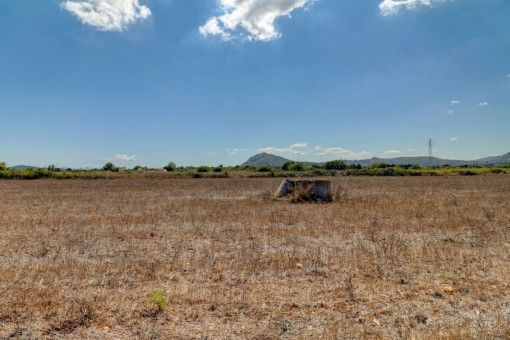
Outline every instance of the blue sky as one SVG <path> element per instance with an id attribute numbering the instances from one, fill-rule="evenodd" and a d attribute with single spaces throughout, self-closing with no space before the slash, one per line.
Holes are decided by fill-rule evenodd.
<path id="1" fill-rule="evenodd" d="M 441 158 L 472 159 L 510 152 L 510 2 L 506 0 L 104 0 L 5 0 L 0 2 L 0 125 L 0 159 L 9 165 L 26 164 L 41 166 L 52 164 L 74 167 L 101 166 L 108 161 L 131 167 L 137 164 L 159 167 L 173 161 L 179 165 L 240 164 L 254 154 L 265 151 L 293 159 L 314 161 L 426 155 L 428 137 L 435 141 L 434 155 Z"/>

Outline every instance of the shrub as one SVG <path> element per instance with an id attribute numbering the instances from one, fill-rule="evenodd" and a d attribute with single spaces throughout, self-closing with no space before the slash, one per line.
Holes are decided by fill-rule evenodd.
<path id="1" fill-rule="evenodd" d="M 203 173 L 211 171 L 210 170 L 210 168 L 206 166 L 200 166 L 197 168 L 197 172 Z"/>
<path id="2" fill-rule="evenodd" d="M 422 168 L 420 164 L 412 164 L 410 167 L 411 170 L 420 170 Z"/>
<path id="3" fill-rule="evenodd" d="M 105 164 L 102 169 L 104 171 L 115 171 L 117 168 L 113 163 L 109 162 Z"/>
<path id="4" fill-rule="evenodd" d="M 176 168 L 176 164 L 174 162 L 170 162 L 165 166 L 162 168 L 170 172 L 174 171 Z"/>
<path id="5" fill-rule="evenodd" d="M 202 174 L 197 172 L 191 172 L 189 173 L 192 178 L 202 178 Z"/>
<path id="6" fill-rule="evenodd" d="M 289 170 L 289 166 L 295 163 L 295 162 L 290 161 L 285 163 L 284 163 L 281 168 L 282 170 L 287 171 Z"/>
<path id="7" fill-rule="evenodd" d="M 257 170 L 259 172 L 271 172 L 272 170 L 272 168 L 268 165 L 264 165 L 260 166 Z"/>
<path id="8" fill-rule="evenodd" d="M 213 169 L 213 172 L 217 173 L 221 173 L 223 170 L 223 168 L 221 167 L 217 167 Z"/>
<path id="9" fill-rule="evenodd" d="M 385 163 L 379 162 L 381 163 L 374 163 L 370 165 L 370 168 L 375 169 L 384 169 L 388 167 L 389 166 Z"/>
<path id="10" fill-rule="evenodd" d="M 300 163 L 293 163 L 289 165 L 288 168 L 289 171 L 302 171 L 304 170 L 304 166 Z"/>
<path id="11" fill-rule="evenodd" d="M 493 170 L 492 168 L 490 172 L 494 174 L 500 174 L 505 172 L 503 170 L 498 168 L 494 168 Z"/>
<path id="12" fill-rule="evenodd" d="M 346 165 L 343 161 L 337 160 L 332 161 L 326 162 L 325 167 L 326 170 L 344 170 L 348 167 Z"/>
<path id="13" fill-rule="evenodd" d="M 5 171 L 7 169 L 6 164 L 5 162 L 0 162 L 0 171 Z"/>
<path id="14" fill-rule="evenodd" d="M 159 309 L 161 309 L 168 306 L 175 294 L 175 291 L 173 291 L 169 294 L 168 295 L 165 289 L 158 290 L 154 287 L 153 287 L 150 292 L 149 303 L 151 303 L 157 307 Z"/>

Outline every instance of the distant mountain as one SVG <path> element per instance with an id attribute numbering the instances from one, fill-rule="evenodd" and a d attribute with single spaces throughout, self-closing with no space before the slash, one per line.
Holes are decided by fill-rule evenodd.
<path id="1" fill-rule="evenodd" d="M 258 167 L 264 165 L 269 165 L 273 167 L 280 167 L 287 162 L 291 161 L 291 160 L 278 156 L 270 154 L 265 153 L 261 153 L 251 157 L 245 162 L 240 166 L 254 166 Z"/>
<path id="2" fill-rule="evenodd" d="M 382 158 L 374 157 L 370 159 L 356 160 L 343 160 L 347 165 L 354 164 L 360 164 L 365 166 L 376 163 L 382 163 L 398 165 L 401 164 L 419 164 L 425 166 L 440 166 L 451 165 L 456 166 L 463 165 L 467 165 L 471 166 L 476 165 L 506 165 L 510 164 L 510 152 L 503 155 L 483 158 L 476 160 L 466 161 L 468 160 L 456 160 L 442 159 L 434 157 L 429 158 L 428 156 L 414 157 Z M 285 163 L 292 160 L 270 154 L 264 153 L 253 156 L 241 165 L 244 166 L 256 166 L 269 165 L 275 167 L 280 167 Z M 306 166 L 313 164 L 323 165 L 325 163 L 303 162 L 299 162 Z"/>
<path id="3" fill-rule="evenodd" d="M 9 169 L 20 170 L 33 169 L 37 169 L 39 168 L 35 166 L 21 165 L 15 165 L 17 166 L 9 167 L 7 168 Z"/>

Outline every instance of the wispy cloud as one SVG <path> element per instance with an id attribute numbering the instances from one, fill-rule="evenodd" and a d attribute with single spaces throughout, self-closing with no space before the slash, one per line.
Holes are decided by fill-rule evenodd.
<path id="1" fill-rule="evenodd" d="M 478 106 L 489 106 L 489 103 L 485 101 L 484 102 L 480 102 L 480 103 L 476 105 Z"/>
<path id="2" fill-rule="evenodd" d="M 369 158 L 374 156 L 373 153 L 366 151 L 359 152 L 355 152 L 339 147 L 328 148 L 316 147 L 316 151 L 320 151 L 316 154 L 318 155 L 322 155 L 337 156 L 343 158 L 358 159 L 365 158 Z"/>
<path id="3" fill-rule="evenodd" d="M 132 155 L 130 156 L 123 154 L 118 154 L 113 157 L 115 160 L 130 161 L 134 161 L 136 159 L 136 155 Z"/>
<path id="4" fill-rule="evenodd" d="M 457 100 L 451 100 L 450 103 L 456 105 L 454 104 L 458 104 L 461 102 Z"/>
<path id="5" fill-rule="evenodd" d="M 298 142 L 300 143 L 296 143 L 290 146 L 290 148 L 304 148 L 308 146 L 308 143 L 302 142 Z"/>
<path id="6" fill-rule="evenodd" d="M 137 21 L 148 18 L 152 13 L 148 6 L 140 5 L 139 0 L 84 0 L 78 1 L 69 0 L 61 3 L 61 7 L 74 15 L 84 24 L 90 25 L 102 31 L 121 31 Z"/>
<path id="7" fill-rule="evenodd" d="M 305 155 L 308 153 L 298 150 L 297 150 L 290 148 L 281 148 L 268 147 L 264 148 L 261 148 L 257 150 L 261 152 L 272 153 L 291 153 L 297 155 Z"/>
<path id="8" fill-rule="evenodd" d="M 383 155 L 396 155 L 403 154 L 403 152 L 399 150 L 389 150 L 384 152 L 383 151 Z"/>
<path id="9" fill-rule="evenodd" d="M 448 110 L 447 112 L 450 114 L 454 114 L 455 111 L 453 110 Z"/>
<path id="10" fill-rule="evenodd" d="M 124 154 L 116 154 L 115 156 L 106 158 L 102 158 L 102 160 L 106 160 L 110 161 L 114 160 L 127 161 L 132 161 L 136 160 L 136 155 L 131 155 L 131 156 Z"/>
<path id="11" fill-rule="evenodd" d="M 230 154 L 228 155 L 232 155 L 232 156 L 237 154 L 241 152 L 246 152 L 250 150 L 246 149 L 231 148 L 227 148 L 226 151 Z"/>
<path id="12" fill-rule="evenodd" d="M 271 147 L 261 148 L 257 150 L 261 152 L 272 153 L 290 153 L 296 155 L 305 155 L 309 153 L 301 150 L 295 150 L 298 149 L 306 148 L 308 147 L 308 143 L 304 142 L 299 142 L 293 144 L 288 147 L 284 148 L 279 148 Z"/>
<path id="13" fill-rule="evenodd" d="M 454 137 L 450 138 L 450 141 L 457 141 L 458 139 L 458 137 Z"/>
<path id="14" fill-rule="evenodd" d="M 203 36 L 214 35 L 219 36 L 224 40 L 230 40 L 236 38 L 243 37 L 249 40 L 257 40 L 266 41 L 278 38 L 282 35 L 276 31 L 275 22 L 279 17 L 288 16 L 295 10 L 303 7 L 308 3 L 312 3 L 316 0 L 219 0 L 219 4 L 223 15 L 211 17 L 204 25 L 199 27 L 199 31 Z"/>
<path id="15" fill-rule="evenodd" d="M 408 10 L 412 10 L 416 9 L 420 7 L 429 7 L 435 4 L 444 2 L 449 0 L 384 0 L 379 4 L 379 8 L 383 16 L 386 16 L 398 14 L 402 9 Z"/>

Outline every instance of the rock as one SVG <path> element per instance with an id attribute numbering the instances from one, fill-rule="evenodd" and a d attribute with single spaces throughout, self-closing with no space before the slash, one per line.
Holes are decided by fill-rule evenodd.
<path id="1" fill-rule="evenodd" d="M 301 180 L 297 181 L 291 180 L 283 180 L 278 189 L 276 193 L 276 197 L 283 197 L 291 195 L 294 199 L 299 200 L 315 200 L 319 199 L 324 200 L 331 200 L 331 182 L 323 180 Z"/>

